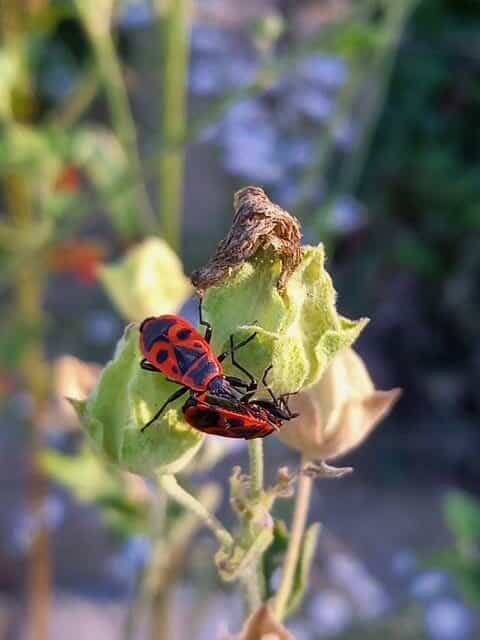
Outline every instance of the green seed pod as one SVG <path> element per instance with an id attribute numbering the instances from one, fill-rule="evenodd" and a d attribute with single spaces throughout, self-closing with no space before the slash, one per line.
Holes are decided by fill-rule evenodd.
<path id="1" fill-rule="evenodd" d="M 336 294 L 330 277 L 324 267 L 324 254 L 323 245 L 315 247 L 307 246 L 302 248 L 301 262 L 288 281 L 284 294 L 280 295 L 276 287 L 281 267 L 280 261 L 275 259 L 270 252 L 265 252 L 252 261 L 244 263 L 231 279 L 219 286 L 211 286 L 205 295 L 203 304 L 204 314 L 213 326 L 213 349 L 217 353 L 227 348 L 230 334 L 234 334 L 236 342 L 255 331 L 258 336 L 238 352 L 237 360 L 260 379 L 267 366 L 273 365 L 268 380 L 276 393 L 294 392 L 313 384 L 320 378 L 330 361 L 339 350 L 352 344 L 368 321 L 364 319 L 352 321 L 338 315 L 335 305 Z M 228 371 L 235 372 L 231 365 L 225 365 Z"/>
<path id="2" fill-rule="evenodd" d="M 204 436 L 187 425 L 183 420 L 180 408 L 183 401 L 179 401 L 148 429 L 142 433 L 141 429 L 177 386 L 167 381 L 163 375 L 144 371 L 139 365 L 141 357 L 138 346 L 139 338 L 138 328 L 130 324 L 118 345 L 113 359 L 107 364 L 93 393 L 87 401 L 73 403 L 95 448 L 111 462 L 127 470 L 144 475 L 177 473 L 186 466 L 201 445 Z"/>
<path id="3" fill-rule="evenodd" d="M 243 264 L 233 277 L 219 286 L 210 287 L 204 299 L 204 310 L 213 327 L 213 349 L 216 354 L 229 347 L 229 335 L 234 334 L 236 342 L 256 330 L 257 337 L 237 353 L 237 360 L 260 379 L 267 366 L 273 365 L 269 380 L 276 393 L 293 392 L 317 382 L 335 353 L 354 342 L 367 320 L 351 321 L 340 316 L 335 309 L 335 292 L 330 278 L 324 267 L 323 246 L 303 248 L 301 261 L 288 282 L 284 294 L 279 294 L 276 286 L 282 263 L 269 251 L 263 251 L 257 258 Z M 131 471 L 144 475 L 178 472 L 187 464 L 198 449 L 204 436 L 187 425 L 181 415 L 181 399 L 153 425 L 142 434 L 141 428 L 178 386 L 167 381 L 163 375 L 144 371 L 139 366 L 138 328 L 130 326 L 119 344 L 113 359 L 106 367 L 94 392 L 87 402 L 75 404 L 87 431 L 98 449 L 111 461 Z M 165 273 L 154 269 L 148 282 L 152 291 L 165 280 Z M 239 375 L 230 363 L 225 363 L 227 370 Z M 132 280 L 124 275 L 123 281 Z"/>
<path id="4" fill-rule="evenodd" d="M 130 321 L 139 322 L 147 316 L 175 313 L 182 305 L 192 292 L 192 287 L 185 275 L 179 258 L 166 242 L 159 238 L 152 237 L 133 247 L 121 260 L 116 263 L 102 267 L 99 271 L 99 277 L 103 285 L 120 311 Z"/>

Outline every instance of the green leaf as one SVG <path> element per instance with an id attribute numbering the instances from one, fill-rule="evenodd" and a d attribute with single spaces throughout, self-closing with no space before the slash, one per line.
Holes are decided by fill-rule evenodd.
<path id="1" fill-rule="evenodd" d="M 104 497 L 118 492 L 118 482 L 113 473 L 89 447 L 83 447 L 76 455 L 67 455 L 51 450 L 44 451 L 41 455 L 41 463 L 43 468 L 49 476 L 72 491 L 78 499 L 88 502 L 93 502 Z"/>
<path id="2" fill-rule="evenodd" d="M 77 130 L 72 140 L 72 159 L 88 176 L 95 187 L 105 208 L 110 215 L 112 224 L 121 235 L 128 237 L 135 237 L 142 233 L 142 226 L 138 216 L 138 206 L 135 188 L 136 183 L 127 154 L 112 133 L 106 129 L 98 127 L 90 127 Z"/>
<path id="3" fill-rule="evenodd" d="M 477 551 L 474 555 L 462 553 L 459 549 L 452 547 L 434 554 L 429 559 L 429 565 L 443 568 L 453 575 L 466 600 L 470 602 L 474 605 L 480 604 L 480 562 Z"/>
<path id="4" fill-rule="evenodd" d="M 320 523 L 315 523 L 308 528 L 303 537 L 299 558 L 295 572 L 294 581 L 287 605 L 287 617 L 295 612 L 300 605 L 308 585 L 310 572 L 321 527 Z"/>
<path id="5" fill-rule="evenodd" d="M 267 599 L 273 598 L 274 593 L 271 587 L 272 578 L 274 573 L 279 567 L 282 559 L 287 548 L 289 539 L 289 534 L 285 521 L 276 519 L 274 523 L 273 536 L 273 541 L 266 551 L 262 559 L 263 569 L 267 593 L 266 594 Z"/>
<path id="6" fill-rule="evenodd" d="M 179 400 L 142 434 L 141 428 L 155 413 L 162 404 L 178 386 L 167 381 L 163 375 L 147 372 L 140 368 L 139 335 L 138 328 L 130 324 L 118 345 L 113 360 L 109 362 L 103 371 L 99 382 L 91 397 L 84 402 L 73 403 L 95 448 L 111 462 L 125 469 L 141 475 L 176 473 L 186 466 L 199 448 L 204 436 L 199 432 L 194 430 L 183 420 L 180 408 L 183 401 Z"/>
<path id="7" fill-rule="evenodd" d="M 123 538 L 134 533 L 145 532 L 147 527 L 147 510 L 145 504 L 135 501 L 128 495 L 126 480 L 124 475 L 103 460 L 88 446 L 83 446 L 77 453 L 69 455 L 50 450 L 42 452 L 40 461 L 43 468 L 50 477 L 68 489 L 80 501 L 93 504 L 97 506 L 106 525 L 118 536 Z"/>
<path id="8" fill-rule="evenodd" d="M 192 291 L 192 286 L 183 271 L 181 261 L 172 249 L 160 238 L 151 237 L 134 247 L 117 263 L 99 269 L 99 276 L 102 283 L 121 313 L 130 321 L 140 321 L 149 316 L 176 312 L 190 295 Z"/>
<path id="9" fill-rule="evenodd" d="M 352 344 L 367 323 L 366 319 L 351 321 L 339 315 L 335 306 L 336 293 L 329 275 L 324 267 L 324 254 L 323 246 L 303 247 L 301 262 L 289 281 L 283 298 L 277 291 L 276 284 L 280 271 L 280 261 L 275 259 L 268 253 L 244 265 L 230 280 L 220 286 L 209 288 L 204 299 L 204 314 L 212 324 L 214 331 L 212 344 L 216 353 L 228 348 L 229 335 L 234 333 L 236 342 L 255 331 L 258 336 L 237 355 L 242 364 L 260 379 L 266 367 L 274 365 L 269 380 L 276 393 L 294 392 L 304 387 L 312 385 L 320 378 L 330 361 L 339 350 Z"/>
<path id="10" fill-rule="evenodd" d="M 480 503 L 465 492 L 457 491 L 452 491 L 448 493 L 445 502 L 445 516 L 449 527 L 453 534 L 458 538 L 460 542 L 469 543 L 480 543 Z"/>

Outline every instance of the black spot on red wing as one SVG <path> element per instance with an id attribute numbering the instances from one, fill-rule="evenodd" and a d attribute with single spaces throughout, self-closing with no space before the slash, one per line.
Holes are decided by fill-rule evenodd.
<path id="1" fill-rule="evenodd" d="M 192 330 L 187 328 L 183 328 L 177 332 L 176 337 L 180 340 L 184 340 L 186 339 L 191 335 L 192 331 Z"/>
<path id="2" fill-rule="evenodd" d="M 177 366 L 176 365 L 172 365 L 171 370 L 173 374 L 177 375 L 179 372 L 179 370 Z"/>
<path id="3" fill-rule="evenodd" d="M 167 336 L 169 328 L 176 323 L 175 319 L 156 318 L 145 324 L 142 333 L 143 344 L 147 350 L 150 350 L 157 341 L 169 341 Z"/>
<path id="4" fill-rule="evenodd" d="M 218 373 L 218 369 L 214 361 L 213 364 L 208 358 L 208 356 L 203 356 L 205 357 L 200 358 L 198 364 L 193 368 L 189 372 L 189 376 L 194 380 L 197 385 L 203 385 L 205 380 L 213 373 Z"/>
<path id="5" fill-rule="evenodd" d="M 198 342 L 194 342 L 193 346 L 198 349 L 202 349 L 203 346 L 202 343 Z"/>
<path id="6" fill-rule="evenodd" d="M 197 412 L 196 416 L 195 421 L 199 428 L 216 427 L 219 423 L 221 418 L 218 412 L 214 410 L 208 409 L 202 409 Z"/>
<path id="7" fill-rule="evenodd" d="M 196 361 L 203 357 L 204 353 L 196 351 L 187 347 L 179 346 L 174 346 L 174 351 L 176 360 L 179 368 L 183 375 L 192 367 Z"/>
<path id="8" fill-rule="evenodd" d="M 228 421 L 229 426 L 234 429 L 238 429 L 245 428 L 245 421 L 239 418 L 233 418 L 229 417 L 227 421 Z"/>
<path id="9" fill-rule="evenodd" d="M 157 354 L 156 359 L 159 364 L 161 364 L 167 360 L 168 356 L 168 351 L 166 350 L 160 349 Z"/>

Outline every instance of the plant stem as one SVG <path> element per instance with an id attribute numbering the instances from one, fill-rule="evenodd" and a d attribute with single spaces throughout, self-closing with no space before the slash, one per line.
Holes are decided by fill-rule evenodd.
<path id="1" fill-rule="evenodd" d="M 290 595 L 292 591 L 294 577 L 300 553 L 301 545 L 307 519 L 312 486 L 312 478 L 304 474 L 300 474 L 296 499 L 290 534 L 290 537 L 283 568 L 280 584 L 274 602 L 274 613 L 279 621 L 283 620 Z M 304 468 L 308 461 L 306 458 L 302 458 L 301 468 Z"/>
<path id="2" fill-rule="evenodd" d="M 251 613 L 257 610 L 262 605 L 262 598 L 260 590 L 260 581 L 256 570 L 254 569 L 251 573 L 243 578 L 241 583 L 244 591 L 246 607 L 248 612 Z"/>
<path id="3" fill-rule="evenodd" d="M 260 498 L 263 492 L 264 478 L 264 465 L 263 440 L 259 438 L 248 440 L 250 487 L 251 498 L 255 500 Z M 261 606 L 263 590 L 263 577 L 261 573 L 261 560 L 253 569 L 251 573 L 245 576 L 242 581 L 247 608 L 250 613 L 256 610 Z"/>
<path id="4" fill-rule="evenodd" d="M 158 167 L 158 207 L 162 236 L 175 251 L 179 252 L 181 240 L 181 224 L 183 193 L 183 183 L 185 147 L 183 143 L 186 131 L 186 81 L 189 52 L 189 38 L 192 8 L 191 0 L 155 0 L 159 16 L 160 70 L 162 87 L 159 119 L 160 129 L 160 153 Z"/>
<path id="5" fill-rule="evenodd" d="M 179 485 L 174 475 L 159 475 L 158 482 L 159 486 L 167 493 L 170 498 L 176 501 L 189 511 L 195 514 L 203 523 L 214 534 L 221 545 L 229 546 L 234 542 L 231 535 L 216 517 L 209 512 L 200 501 L 199 501 L 191 494 Z"/>
<path id="6" fill-rule="evenodd" d="M 20 322 L 27 323 L 29 328 L 34 334 L 24 351 L 19 365 L 26 388 L 30 394 L 33 402 L 33 409 L 31 417 L 29 464 L 29 501 L 30 511 L 36 526 L 29 554 L 29 561 L 27 579 L 27 625 L 26 636 L 27 640 L 45 640 L 48 636 L 48 620 L 51 579 L 50 552 L 48 528 L 44 520 L 45 502 L 48 491 L 48 481 L 40 465 L 39 456 L 42 446 L 42 438 L 39 422 L 46 405 L 48 397 L 50 376 L 44 356 L 41 338 L 41 328 L 43 323 L 42 302 L 43 273 L 37 267 L 26 264 L 17 271 L 15 291 L 16 297 L 16 310 Z M 17 228 L 19 234 L 28 233 L 32 215 L 31 201 L 28 186 L 23 176 L 11 175 L 5 178 L 4 184 L 8 211 Z"/>
<path id="7" fill-rule="evenodd" d="M 355 190 L 366 159 L 375 130 L 375 127 L 384 106 L 397 54 L 406 23 L 419 0 L 406 0 L 405 2 L 392 4 L 385 3 L 386 16 L 381 31 L 381 43 L 366 75 L 371 77 L 371 83 L 374 88 L 369 97 L 369 106 L 366 110 L 364 121 L 359 128 L 361 132 L 342 169 L 334 196 Z"/>
<path id="8" fill-rule="evenodd" d="M 120 64 L 117 56 L 113 39 L 110 30 L 98 30 L 92 27 L 91 21 L 85 13 L 80 12 L 84 19 L 84 23 L 88 31 L 102 79 L 115 133 L 131 165 L 140 213 L 144 227 L 144 231 L 152 232 L 155 222 L 155 217 L 142 176 L 142 168 L 139 154 L 136 128 L 131 111 L 128 94 L 125 85 Z"/>
<path id="9" fill-rule="evenodd" d="M 28 494 L 29 510 L 34 523 L 34 530 L 28 556 L 26 593 L 27 597 L 26 630 L 25 636 L 27 640 L 45 640 L 48 636 L 48 623 L 51 587 L 51 563 L 48 526 L 45 521 L 45 502 L 48 492 L 48 481 L 40 464 L 40 454 L 43 443 L 40 422 L 48 401 L 50 374 L 44 355 L 42 340 L 44 319 L 42 308 L 43 288 L 43 272 L 37 265 L 24 261 L 16 273 L 14 290 L 15 296 L 14 302 L 19 324 L 28 325 L 30 337 L 21 354 L 19 366 L 25 386 L 32 400 L 30 422 Z M 3 46 L 22 62 L 23 74 L 16 89 L 19 93 L 16 101 L 9 98 L 10 108 L 9 119 L 28 123 L 33 110 L 31 78 L 28 70 L 25 40 L 28 36 L 26 19 L 32 16 L 46 4 L 44 0 L 26 6 L 14 0 L 8 0 L 3 3 L 0 13 L 0 28 Z M 4 198 L 9 217 L 19 238 L 29 236 L 34 216 L 30 186 L 27 177 L 13 172 L 4 177 Z"/>
<path id="10" fill-rule="evenodd" d="M 248 441 L 248 446 L 250 470 L 251 494 L 252 498 L 258 498 L 261 494 L 263 490 L 264 478 L 264 468 L 263 441 L 259 437 Z"/>

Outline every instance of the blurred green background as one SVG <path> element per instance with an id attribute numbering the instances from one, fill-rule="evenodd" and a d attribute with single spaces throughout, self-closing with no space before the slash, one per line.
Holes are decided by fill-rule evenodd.
<path id="1" fill-rule="evenodd" d="M 480 6 L 476 0 L 276 0 L 252 1 L 2 0 L 0 12 L 0 402 L 1 490 L 0 513 L 0 638 L 81 637 L 121 637 L 126 602 L 134 599 L 141 568 L 150 562 L 147 488 L 97 468 L 82 452 L 78 426 L 59 398 L 73 390 L 90 388 L 96 374 L 77 363 L 59 370 L 59 357 L 66 354 L 103 365 L 125 325 L 98 279 L 98 269 L 151 235 L 159 235 L 181 256 L 186 274 L 205 263 L 231 224 L 233 191 L 254 183 L 302 221 L 305 243 L 325 242 L 342 313 L 350 317 L 368 316 L 373 320 L 357 344 L 379 388 L 402 387 L 405 394 L 395 411 L 365 447 L 345 461 L 357 469 L 352 479 L 316 486 L 313 512 L 325 525 L 315 563 L 309 599 L 290 625 L 298 640 L 329 637 L 457 640 L 478 638 L 480 589 L 479 416 L 480 328 Z M 222 593 L 210 566 L 211 542 L 201 535 L 190 540 L 171 600 L 177 638 L 212 638 L 223 621 L 234 628 L 241 616 L 233 593 Z M 208 476 L 222 485 L 231 466 L 246 454 L 223 443 Z M 45 471 L 41 453 L 46 447 L 76 455 L 71 464 L 60 458 Z M 268 454 L 280 465 L 292 455 L 275 441 Z M 193 320 L 196 307 L 191 300 L 182 311 Z M 196 625 L 185 628 L 184 609 Z M 55 588 L 48 606 L 50 577 Z"/>

